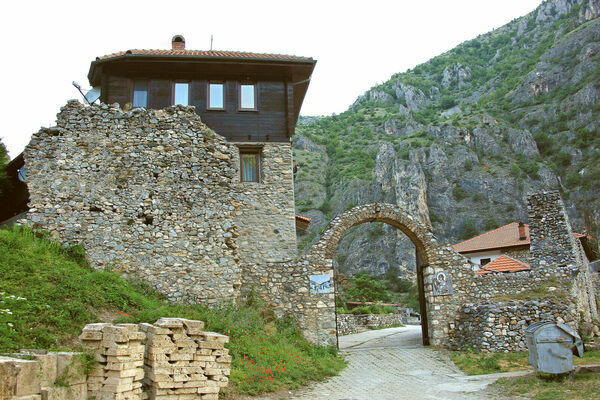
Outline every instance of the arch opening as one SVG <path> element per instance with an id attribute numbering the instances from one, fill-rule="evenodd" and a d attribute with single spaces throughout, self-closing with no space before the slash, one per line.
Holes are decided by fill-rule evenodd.
<path id="1" fill-rule="evenodd" d="M 397 206 L 388 204 L 373 204 L 354 207 L 333 219 L 319 241 L 312 247 L 311 256 L 326 269 L 330 269 L 335 277 L 334 264 L 334 259 L 338 245 L 344 234 L 348 229 L 361 224 L 373 222 L 381 222 L 396 228 L 409 238 L 415 248 L 415 260 L 421 319 L 422 339 L 424 345 L 429 345 L 431 336 L 429 317 L 430 308 L 427 301 L 431 285 L 426 285 L 427 279 L 430 272 L 428 266 L 435 259 L 437 244 L 430 229 L 417 221 Z"/>

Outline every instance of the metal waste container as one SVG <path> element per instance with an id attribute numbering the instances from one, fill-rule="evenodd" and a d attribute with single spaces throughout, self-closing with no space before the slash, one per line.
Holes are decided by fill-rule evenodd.
<path id="1" fill-rule="evenodd" d="M 538 372 L 542 372 L 554 374 L 559 374 L 573 371 L 573 353 L 579 357 L 583 357 L 583 343 L 577 332 L 567 325 L 563 324 L 559 324 L 549 321 L 542 321 L 531 324 L 526 330 L 526 339 L 529 352 L 529 362 Z"/>

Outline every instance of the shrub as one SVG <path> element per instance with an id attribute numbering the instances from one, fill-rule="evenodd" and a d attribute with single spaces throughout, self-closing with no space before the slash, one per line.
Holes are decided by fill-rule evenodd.
<path id="1" fill-rule="evenodd" d="M 465 240 L 473 237 L 478 235 L 478 231 L 473 220 L 470 218 L 466 218 L 463 222 L 459 234 L 459 239 Z"/>
<path id="2" fill-rule="evenodd" d="M 461 187 L 459 186 L 455 186 L 453 189 L 453 195 L 455 199 L 459 202 L 468 197 L 468 193 Z"/>
<path id="3" fill-rule="evenodd" d="M 390 297 L 386 289 L 384 282 L 375 279 L 370 275 L 366 273 L 359 273 L 352 281 L 352 285 L 347 294 L 353 299 L 360 299 L 360 301 L 370 302 L 383 301 L 389 301 Z"/>

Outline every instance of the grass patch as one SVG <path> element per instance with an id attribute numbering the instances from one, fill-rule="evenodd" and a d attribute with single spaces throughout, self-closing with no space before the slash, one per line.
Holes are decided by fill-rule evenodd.
<path id="1" fill-rule="evenodd" d="M 549 377 L 544 374 L 532 375 L 511 379 L 500 379 L 490 387 L 501 392 L 503 396 L 509 397 L 516 396 L 520 398 L 525 398 L 543 400 L 561 400 L 565 399 L 576 400 L 585 400 L 597 398 L 600 385 L 600 374 L 596 373 L 577 373 L 572 378 L 566 377 Z"/>
<path id="2" fill-rule="evenodd" d="M 227 346 L 233 359 L 228 394 L 256 394 L 281 388 L 294 388 L 335 374 L 345 366 L 344 360 L 337 356 L 335 349 L 314 346 L 305 341 L 295 323 L 289 318 L 278 319 L 258 302 L 252 301 L 242 305 L 223 305 L 211 309 L 198 305 L 171 304 L 144 285 L 128 282 L 112 272 L 94 270 L 88 266 L 81 248 L 66 248 L 29 229 L 14 228 L 9 230 L 0 230 L 0 321 L 0 352 L 12 352 L 21 348 L 31 348 L 57 350 L 78 348 L 77 337 L 86 323 L 104 321 L 138 323 L 143 322 L 154 322 L 161 317 L 178 317 L 205 321 L 207 330 L 227 334 L 231 340 Z"/>
<path id="3" fill-rule="evenodd" d="M 465 351 L 455 351 L 450 354 L 451 361 L 464 372 L 469 375 L 477 375 L 511 371 L 527 369 L 529 366 L 527 353 L 485 353 L 470 349 Z"/>
<path id="4" fill-rule="evenodd" d="M 455 351 L 450 354 L 450 358 L 455 364 L 459 368 L 468 375 L 476 375 L 515 371 L 527 369 L 531 367 L 528 361 L 528 353 L 486 353 L 470 349 L 465 351 Z M 574 356 L 574 365 L 582 365 L 600 363 L 600 350 L 596 350 L 583 353 L 584 357 L 580 358 Z"/>

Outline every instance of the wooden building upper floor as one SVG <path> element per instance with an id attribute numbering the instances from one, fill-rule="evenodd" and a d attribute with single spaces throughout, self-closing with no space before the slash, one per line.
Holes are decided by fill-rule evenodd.
<path id="1" fill-rule="evenodd" d="M 88 78 L 91 85 L 100 89 L 100 101 L 107 104 L 118 103 L 123 107 L 127 105 L 157 109 L 177 104 L 194 106 L 204 123 L 228 140 L 234 142 L 288 142 L 292 136 L 316 61 L 311 58 L 285 55 L 239 52 L 186 50 L 184 37 L 178 35 L 172 38 L 172 48 L 168 50 L 129 50 L 99 57 L 91 63 Z"/>

